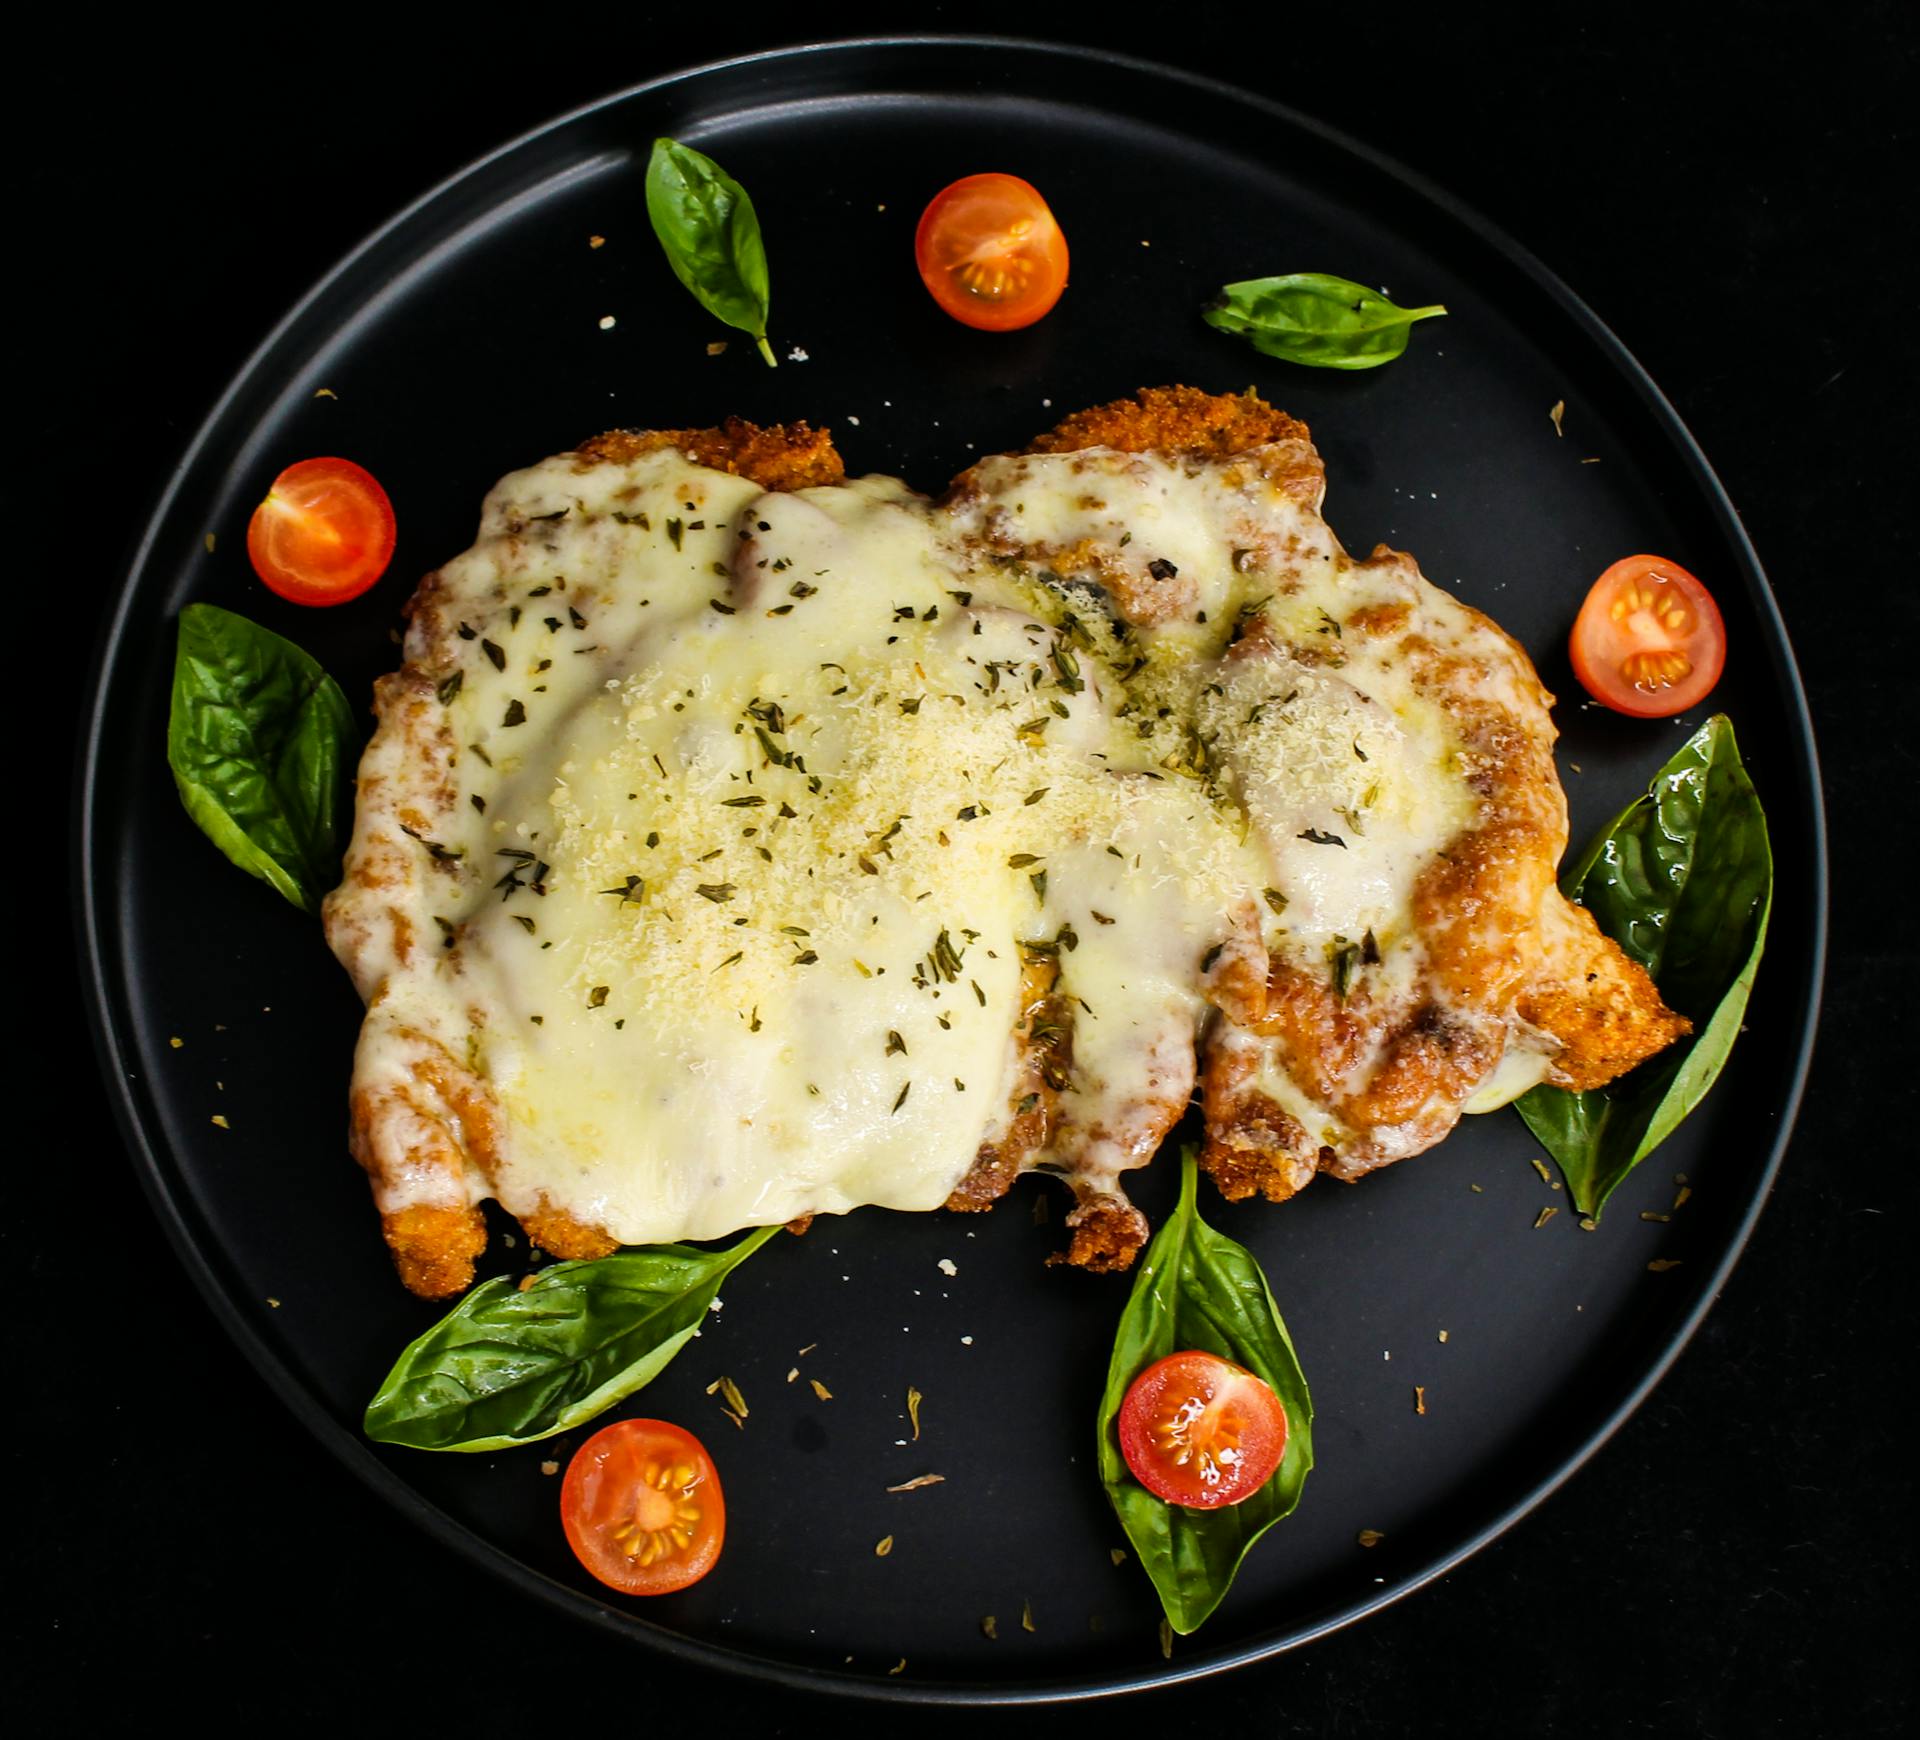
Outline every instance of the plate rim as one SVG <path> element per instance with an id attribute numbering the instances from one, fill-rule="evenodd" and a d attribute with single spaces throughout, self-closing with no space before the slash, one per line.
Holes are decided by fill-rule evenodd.
<path id="1" fill-rule="evenodd" d="M 116 1124 L 149 1204 L 203 1299 L 260 1377 L 325 1449 L 405 1518 L 479 1568 L 625 1644 L 656 1648 L 688 1667 L 735 1672 L 793 1689 L 881 1703 L 966 1707 L 1058 1704 L 1186 1683 L 1280 1656 L 1358 1622 L 1440 1578 L 1530 1515 L 1592 1459 L 1665 1377 L 1711 1310 L 1769 1200 L 1796 1125 L 1816 1043 L 1828 948 L 1830 885 L 1824 785 L 1805 687 L 1777 600 L 1735 505 L 1685 421 L 1624 343 L 1554 271 L 1500 227 L 1423 175 L 1344 131 L 1239 85 L 1143 57 L 1047 38 L 965 33 L 888 33 L 810 40 L 677 68 L 574 106 L 459 166 L 363 237 L 310 286 L 238 366 L 185 444 L 148 513 L 111 609 L 97 631 L 73 768 L 69 841 L 75 868 L 69 895 L 89 1030 Z M 101 827 L 95 803 L 110 698 L 105 677 L 119 661 L 132 611 L 164 524 L 220 425 L 290 332 L 372 253 L 465 183 L 585 118 L 671 89 L 758 66 L 816 63 L 847 54 L 945 49 L 1000 51 L 1053 57 L 1167 81 L 1298 129 L 1392 181 L 1497 254 L 1575 323 L 1659 425 L 1732 553 L 1772 643 L 1767 649 L 1788 705 L 1792 784 L 1803 788 L 1813 825 L 1805 839 L 1810 907 L 1805 1002 L 1791 1073 L 1765 1162 L 1751 1182 L 1749 1199 L 1716 1264 L 1691 1277 L 1692 1301 L 1651 1364 L 1565 1458 L 1451 1549 L 1359 1599 L 1248 1641 L 1163 1662 L 1156 1668 L 1020 1682 L 887 1678 L 797 1663 L 680 1632 L 605 1603 L 537 1571 L 428 1501 L 323 1405 L 240 1305 L 192 1208 L 168 1177 L 171 1149 L 148 1125 L 112 991 L 116 923 L 98 894 Z"/>

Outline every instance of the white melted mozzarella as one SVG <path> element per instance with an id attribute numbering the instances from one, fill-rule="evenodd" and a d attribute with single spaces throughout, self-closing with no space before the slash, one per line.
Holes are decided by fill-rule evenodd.
<path id="1" fill-rule="evenodd" d="M 627 1244 L 699 1237 L 867 1204 L 922 1210 L 942 1203 L 1010 1116 L 1023 943 L 1056 950 L 1074 1041 L 1050 1163 L 1103 1186 L 1152 1156 L 1140 1109 L 1187 1100 L 1206 964 L 1251 907 L 1272 950 L 1322 962 L 1332 943 L 1375 932 L 1390 975 L 1412 876 L 1465 821 L 1444 719 L 1386 665 L 1301 666 L 1285 644 L 1312 644 L 1315 611 L 1340 607 L 1334 545 L 1316 517 L 1246 481 L 1223 493 L 1190 467 L 1115 453 L 1089 492 L 1086 455 L 1004 462 L 1026 526 L 1053 539 L 1133 536 L 1192 580 L 1192 610 L 1145 631 L 1117 630 L 1085 589 L 987 551 L 966 510 L 941 510 L 887 478 L 780 495 L 665 453 L 583 469 L 568 455 L 505 479 L 489 499 L 479 544 L 443 569 L 440 610 L 460 622 L 458 684 L 447 703 L 459 797 L 432 846 L 458 872 L 426 883 L 446 944 L 385 975 L 387 1017 L 434 1037 L 491 1087 L 502 1112 L 495 1177 L 469 1181 L 512 1211 L 561 1210 Z M 1311 540 L 1278 600 L 1273 576 L 1234 561 L 1250 514 Z M 1274 622 L 1280 650 L 1227 652 L 1238 611 Z M 383 1209 L 408 1205 L 401 1178 L 384 1183 Z"/>

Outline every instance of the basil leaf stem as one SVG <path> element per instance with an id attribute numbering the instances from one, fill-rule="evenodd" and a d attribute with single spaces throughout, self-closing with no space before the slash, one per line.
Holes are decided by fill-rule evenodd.
<path id="1" fill-rule="evenodd" d="M 1182 1635 L 1193 1632 L 1223 1600 L 1246 1553 L 1265 1531 L 1293 1511 L 1313 1462 L 1311 1395 L 1260 1265 L 1246 1249 L 1212 1229 L 1196 1213 L 1196 1156 L 1190 1143 L 1181 1152 L 1182 1186 L 1178 1204 L 1147 1246 L 1117 1331 L 1098 1423 L 1098 1463 L 1103 1484 L 1133 1548 L 1155 1585 L 1170 1625 Z M 1238 1504 L 1202 1511 L 1168 1503 L 1150 1492 L 1130 1475 L 1121 1451 L 1117 1422 L 1129 1386 L 1145 1368 L 1164 1356 L 1184 1349 L 1209 1351 L 1255 1373 L 1272 1387 L 1287 1411 L 1288 1437 L 1281 1465 L 1267 1484 Z"/>
<path id="2" fill-rule="evenodd" d="M 1647 793 L 1630 804 L 1563 875 L 1563 891 L 1589 908 L 1600 928 L 1650 973 L 1667 1003 L 1694 1023 L 1694 1032 L 1606 1087 L 1577 1092 L 1536 1086 L 1513 1104 L 1561 1169 L 1579 1212 L 1597 1218 L 1609 1195 L 1685 1118 L 1717 1079 L 1738 1034 L 1765 941 L 1772 895 L 1772 864 L 1764 812 L 1741 762 L 1730 721 L 1715 714 L 1659 772 Z"/>
<path id="3" fill-rule="evenodd" d="M 1296 273 L 1227 284 L 1201 312 L 1211 326 L 1244 337 L 1263 354 L 1307 366 L 1354 370 L 1375 368 L 1402 355 L 1413 322 L 1447 314 L 1443 305 L 1401 309 L 1379 293 L 1351 280 L 1320 273 Z"/>
<path id="4" fill-rule="evenodd" d="M 193 603 L 180 614 L 166 752 L 183 804 L 194 821 L 233 863 L 264 881 L 298 908 L 318 913 L 321 897 L 340 879 L 340 815 L 351 780 L 356 736 L 351 710 L 339 687 L 304 650 L 246 618 L 211 605 Z"/>
<path id="5" fill-rule="evenodd" d="M 767 338 L 770 275 L 759 225 L 750 196 L 708 156 L 664 136 L 654 141 L 645 184 L 647 209 L 654 230 L 679 281 L 713 316 L 753 337 L 768 366 L 778 366 Z"/>
<path id="6" fill-rule="evenodd" d="M 735 1267 L 781 1228 L 759 1228 L 721 1252 L 676 1245 L 634 1248 L 595 1260 L 558 1263 L 542 1271 L 524 1291 L 508 1276 L 475 1287 L 452 1312 L 405 1349 L 365 1412 L 364 1429 L 375 1440 L 431 1450 L 482 1452 L 539 1440 L 580 1425 L 645 1385 L 661 1372 L 704 1321 L 721 1284 Z"/>

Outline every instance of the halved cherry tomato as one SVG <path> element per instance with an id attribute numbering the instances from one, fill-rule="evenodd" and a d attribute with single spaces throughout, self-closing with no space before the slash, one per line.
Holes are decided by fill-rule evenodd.
<path id="1" fill-rule="evenodd" d="M 257 573 L 271 590 L 295 603 L 320 606 L 343 603 L 367 591 L 386 572 L 396 541 L 395 515 L 385 490 L 366 470 L 349 460 L 329 457 L 301 461 L 281 472 L 253 514 L 248 531 L 248 552 Z"/>
<path id="2" fill-rule="evenodd" d="M 562 1522 L 570 1545 L 584 1567 L 601 1582 L 628 1595 L 656 1595 L 685 1589 L 710 1571 L 720 1555 L 725 1531 L 724 1503 L 715 1466 L 700 1441 L 678 1426 L 660 1420 L 625 1420 L 604 1428 L 585 1442 L 569 1464 L 561 1495 Z"/>
<path id="3" fill-rule="evenodd" d="M 1621 713 L 1640 718 L 1664 717 L 1681 712 L 1703 699 L 1718 682 L 1725 662 L 1725 633 L 1721 615 L 1706 588 L 1689 571 L 1659 556 L 1635 555 L 1614 563 L 1601 574 L 1582 605 L 1571 635 L 1570 652 L 1575 674 L 1594 700 Z"/>
<path id="4" fill-rule="evenodd" d="M 1155 1496 L 1184 1506 L 1207 1509 L 1240 1503 L 1257 1491 L 1275 1474 L 1284 1454 L 1289 1429 L 1285 1408 L 1271 1387 L 1257 1375 L 1211 1353 L 1189 1350 L 1164 1357 L 1136 1376 L 1123 1401 L 1118 1423 L 1121 1451 L 1132 1475 Z"/>
<path id="5" fill-rule="evenodd" d="M 959 321 L 979 329 L 1001 331 L 1022 328 L 1039 320 L 1056 304 L 1068 278 L 1068 251 L 1064 235 L 1042 196 L 1027 181 L 1004 173 L 983 173 L 957 180 L 934 197 L 921 217 L 915 237 L 916 263 L 922 280 L 941 308 Z"/>

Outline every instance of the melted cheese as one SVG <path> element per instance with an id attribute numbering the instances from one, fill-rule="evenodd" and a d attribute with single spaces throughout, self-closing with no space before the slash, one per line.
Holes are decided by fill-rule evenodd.
<path id="1" fill-rule="evenodd" d="M 557 1208 L 627 1244 L 704 1236 L 867 1204 L 922 1210 L 942 1203 L 1010 1116 L 1022 944 L 1058 949 L 1060 994 L 1074 1006 L 1073 1066 L 1048 1162 L 1103 1186 L 1151 1156 L 1136 1109 L 1187 1097 L 1207 965 L 1251 909 L 1270 950 L 1324 967 L 1332 950 L 1375 938 L 1379 995 L 1409 981 L 1416 947 L 1396 950 L 1413 876 L 1470 817 L 1446 720 L 1389 660 L 1341 649 L 1327 623 L 1356 604 L 1330 533 L 1267 484 L 1142 455 L 1098 454 L 985 462 L 972 500 L 941 509 L 885 478 L 779 496 L 666 452 L 581 470 L 570 455 L 505 479 L 489 499 L 479 543 L 443 570 L 437 610 L 458 623 L 457 665 L 435 667 L 453 741 L 458 799 L 424 847 L 447 874 L 423 880 L 423 910 L 447 944 L 378 973 L 385 1024 L 430 1035 L 490 1086 L 502 1112 L 494 1176 L 469 1183 L 516 1213 Z M 1037 547 L 1098 547 L 1178 595 L 1178 609 L 1129 630 L 1077 574 L 1007 554 L 1009 526 Z M 405 1175 L 382 1181 L 384 1210 L 408 1205 Z M 1239 633 L 1257 616 L 1271 631 L 1262 651 Z M 416 625 L 415 659 L 447 657 Z M 1325 1118 L 1282 1083 L 1281 1102 Z"/>

